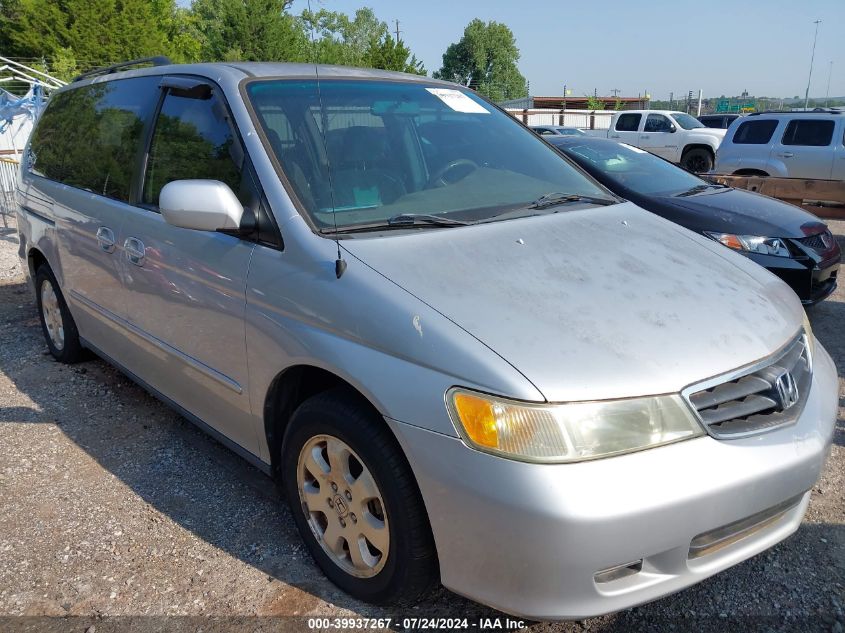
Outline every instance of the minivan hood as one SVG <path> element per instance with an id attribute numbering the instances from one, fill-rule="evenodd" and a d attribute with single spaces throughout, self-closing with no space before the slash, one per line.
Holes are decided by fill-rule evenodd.
<path id="1" fill-rule="evenodd" d="M 514 366 L 550 401 L 591 400 L 677 392 L 690 384 L 750 363 L 776 351 L 801 329 L 803 311 L 794 293 L 773 275 L 738 254 L 628 203 L 608 207 L 567 210 L 554 214 L 458 228 L 438 228 L 384 236 L 342 240 L 344 249 L 463 328 Z"/>

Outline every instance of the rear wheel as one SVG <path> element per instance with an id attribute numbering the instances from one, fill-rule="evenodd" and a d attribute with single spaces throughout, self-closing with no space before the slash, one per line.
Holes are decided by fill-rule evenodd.
<path id="1" fill-rule="evenodd" d="M 331 390 L 308 399 L 294 413 L 288 427 L 282 452 L 283 486 L 298 528 L 312 556 L 329 579 L 355 598 L 378 604 L 406 604 L 414 601 L 427 591 L 437 579 L 437 561 L 433 540 L 422 500 L 409 466 L 379 416 L 346 390 Z"/>
<path id="2" fill-rule="evenodd" d="M 714 162 L 713 155 L 709 150 L 702 148 L 693 148 L 685 152 L 682 157 L 681 164 L 685 169 L 694 173 L 702 173 L 710 171 L 713 167 Z"/>
<path id="3" fill-rule="evenodd" d="M 50 353 L 57 361 L 70 364 L 83 359 L 83 348 L 80 342 L 77 328 L 56 280 L 49 266 L 42 264 L 37 270 L 35 280 L 37 304 L 42 328 Z"/>

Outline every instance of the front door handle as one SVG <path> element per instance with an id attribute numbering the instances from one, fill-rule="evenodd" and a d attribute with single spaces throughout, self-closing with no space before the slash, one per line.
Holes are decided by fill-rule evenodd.
<path id="1" fill-rule="evenodd" d="M 781 152 L 783 153 L 779 153 L 778 155 L 784 158 L 790 158 L 794 156 L 794 153 L 792 152 Z"/>
<path id="2" fill-rule="evenodd" d="M 138 266 L 143 266 L 145 259 L 145 246 L 139 239 L 132 237 L 128 237 L 123 244 L 124 251 L 129 262 Z"/>
<path id="3" fill-rule="evenodd" d="M 648 135 L 641 135 L 640 139 L 648 139 L 651 137 Z"/>
<path id="4" fill-rule="evenodd" d="M 611 134 L 610 133 L 609 138 L 620 138 L 620 135 L 616 134 Z"/>
<path id="5" fill-rule="evenodd" d="M 113 231 L 107 227 L 99 227 L 96 232 L 96 237 L 99 248 L 104 252 L 109 253 L 113 253 L 115 249 L 115 237 Z"/>

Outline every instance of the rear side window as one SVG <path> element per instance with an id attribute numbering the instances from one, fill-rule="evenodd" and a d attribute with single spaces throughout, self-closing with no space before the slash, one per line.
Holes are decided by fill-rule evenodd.
<path id="1" fill-rule="evenodd" d="M 170 89 L 166 95 L 155 126 L 147 164 L 143 199 L 144 203 L 157 206 L 160 192 L 164 185 L 174 180 L 191 179 L 213 179 L 225 183 L 237 194 L 241 189 L 241 171 L 244 155 L 243 149 L 229 122 L 228 111 L 221 99 L 212 91 L 199 96 Z"/>
<path id="2" fill-rule="evenodd" d="M 55 95 L 42 115 L 30 142 L 29 170 L 36 174 L 64 184 L 122 201 L 128 201 L 133 172 L 145 122 L 152 113 L 158 96 L 158 77 L 141 77 L 93 84 L 69 90 Z"/>
<path id="3" fill-rule="evenodd" d="M 765 144 L 769 142 L 779 122 L 773 118 L 768 120 L 760 120 L 746 121 L 741 123 L 734 135 L 733 140 L 734 144 Z"/>
<path id="4" fill-rule="evenodd" d="M 629 113 L 620 115 L 616 123 L 615 129 L 618 131 L 637 131 L 641 120 L 642 115 L 638 113 Z"/>
<path id="5" fill-rule="evenodd" d="M 827 146 L 831 143 L 834 127 L 834 121 L 830 120 L 818 120 L 796 119 L 790 121 L 784 133 L 782 141 L 782 145 L 819 146 Z"/>

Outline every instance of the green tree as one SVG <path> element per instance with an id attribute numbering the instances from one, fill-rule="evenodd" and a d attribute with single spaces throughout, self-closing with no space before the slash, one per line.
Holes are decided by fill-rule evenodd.
<path id="1" fill-rule="evenodd" d="M 307 61 L 307 38 L 300 21 L 288 12 L 291 0 L 194 0 L 191 9 L 193 27 L 198 33 L 200 57 L 207 61 L 230 60 L 259 61 Z"/>
<path id="2" fill-rule="evenodd" d="M 587 109 L 595 111 L 598 110 L 604 110 L 605 106 L 603 101 L 599 98 L 594 96 L 589 95 L 585 95 L 587 102 Z"/>
<path id="3" fill-rule="evenodd" d="M 527 83 L 517 66 L 520 54 L 512 32 L 505 24 L 493 21 L 485 23 L 477 18 L 468 24 L 460 41 L 449 46 L 443 56 L 443 67 L 434 73 L 434 77 L 457 82 L 470 87 L 494 100 L 501 100 L 519 98 L 527 95 Z"/>
<path id="4" fill-rule="evenodd" d="M 422 62 L 411 53 L 402 40 L 396 40 L 387 33 L 379 42 L 371 43 L 365 59 L 365 66 L 381 69 L 423 75 L 427 74 Z"/>

